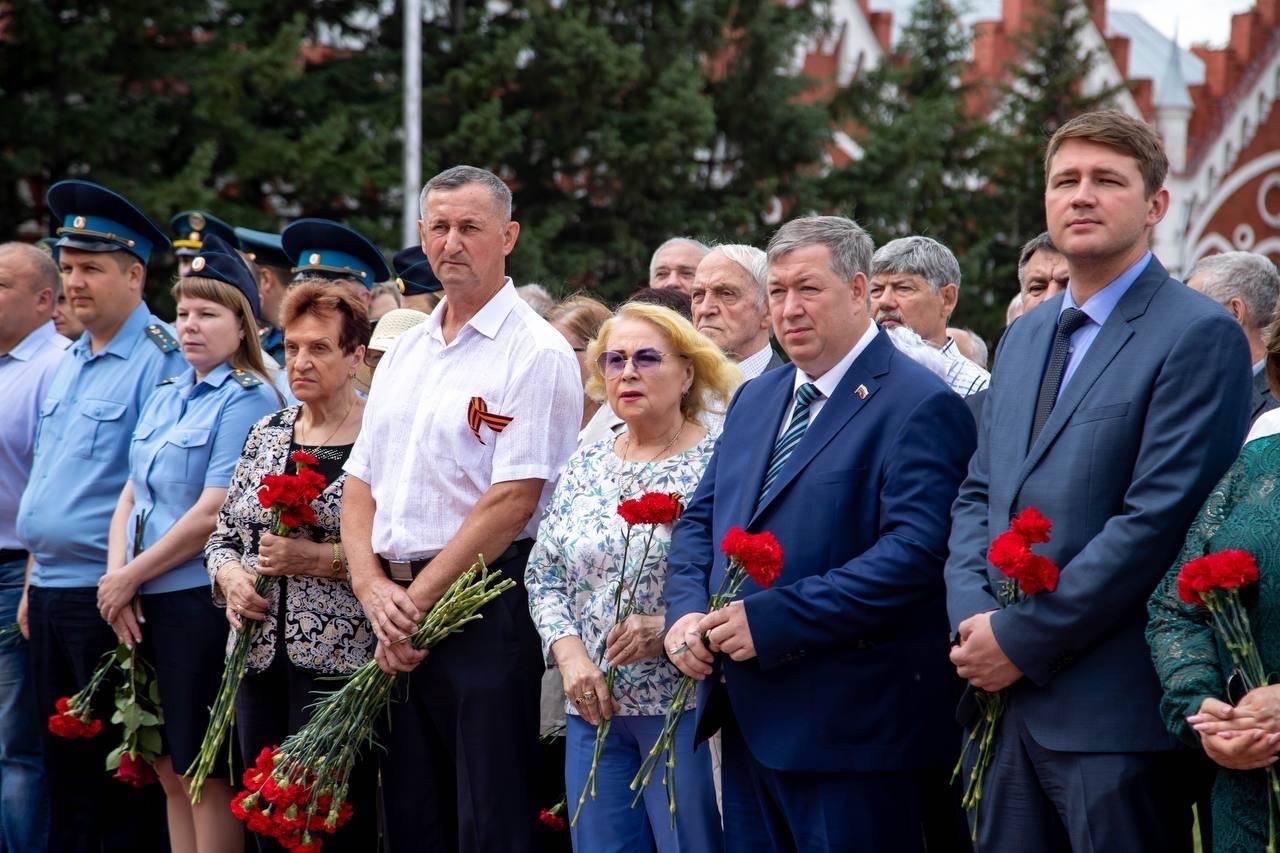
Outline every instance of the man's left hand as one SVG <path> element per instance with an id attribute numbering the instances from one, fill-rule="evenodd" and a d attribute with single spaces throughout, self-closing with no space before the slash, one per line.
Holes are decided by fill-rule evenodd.
<path id="1" fill-rule="evenodd" d="M 959 625 L 960 644 L 951 650 L 950 660 L 956 666 L 958 675 L 976 688 L 989 692 L 998 692 L 1019 680 L 1024 674 L 1007 657 L 999 645 L 990 626 L 991 610 L 968 618 Z"/>
<path id="2" fill-rule="evenodd" d="M 712 651 L 725 653 L 733 661 L 745 661 L 756 657 L 756 651 L 744 605 L 741 600 L 735 600 L 725 607 L 712 612 L 701 619 L 697 627 L 698 632 L 706 634 Z"/>

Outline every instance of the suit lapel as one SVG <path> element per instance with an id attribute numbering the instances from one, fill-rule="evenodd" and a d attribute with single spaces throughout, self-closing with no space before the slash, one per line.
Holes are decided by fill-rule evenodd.
<path id="1" fill-rule="evenodd" d="M 752 523 L 779 497 L 789 484 L 839 432 L 858 411 L 873 397 L 880 386 L 877 378 L 888 372 L 890 358 L 896 350 L 885 334 L 879 332 L 871 341 L 866 350 L 856 358 L 834 392 L 811 423 L 779 474 L 768 497 L 750 517 Z M 757 500 L 764 473 L 764 467 L 755 481 L 757 488 L 751 497 L 753 502 Z M 776 431 L 770 435 L 776 438 Z"/>
<path id="2" fill-rule="evenodd" d="M 1022 485 L 1092 388 L 1134 333 L 1131 321 L 1144 314 L 1157 289 L 1169 276 L 1158 260 L 1153 258 L 1147 267 L 1121 299 L 1104 324 L 1056 402 L 1045 425 L 1020 469 L 1014 494 L 1015 498 Z M 1051 342 L 1053 335 L 1045 335 Z"/>
<path id="3" fill-rule="evenodd" d="M 1021 442 L 1014 445 L 1020 452 L 1029 440 L 1034 419 L 1039 389 L 1052 347 L 1061 300 L 1060 296 L 1055 298 L 1041 310 L 1025 319 L 1036 324 L 1031 331 L 1032 344 L 1029 363 L 1017 375 L 1024 387 L 1018 393 L 1010 395 L 1010 404 L 1012 411 L 1010 435 L 1023 437 Z"/>
<path id="4" fill-rule="evenodd" d="M 757 422 L 762 431 L 762 439 L 755 444 L 759 452 L 746 455 L 745 468 L 739 497 L 740 507 L 736 517 L 745 521 L 751 519 L 772 454 L 784 418 L 789 418 L 795 381 L 795 368 L 777 371 L 778 376 L 761 377 L 754 381 L 774 381 L 774 387 L 768 394 L 767 410 L 776 413 L 764 423 Z"/>

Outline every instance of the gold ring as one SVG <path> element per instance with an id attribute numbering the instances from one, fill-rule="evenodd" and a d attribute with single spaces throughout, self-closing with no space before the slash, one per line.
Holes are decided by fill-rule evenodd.
<path id="1" fill-rule="evenodd" d="M 591 700 L 596 698 L 594 691 L 589 690 L 583 693 L 583 698 L 587 700 Z"/>
<path id="2" fill-rule="evenodd" d="M 582 704 L 585 700 L 584 696 L 580 696 L 573 699 L 574 703 L 578 705 Z"/>

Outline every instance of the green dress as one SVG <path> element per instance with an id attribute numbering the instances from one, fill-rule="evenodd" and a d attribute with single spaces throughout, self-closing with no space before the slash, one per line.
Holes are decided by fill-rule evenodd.
<path id="1" fill-rule="evenodd" d="M 1160 710 L 1170 732 L 1199 749 L 1199 736 L 1187 723 L 1186 716 L 1197 713 L 1204 697 L 1226 699 L 1225 683 L 1233 668 L 1226 650 L 1215 638 L 1206 609 L 1185 604 L 1178 596 L 1176 578 L 1184 563 L 1206 554 L 1231 549 L 1248 550 L 1259 566 L 1260 580 L 1256 589 L 1246 589 L 1243 596 L 1262 660 L 1269 672 L 1280 671 L 1280 436 L 1269 436 L 1250 442 L 1207 500 L 1188 533 L 1181 554 L 1149 600 L 1147 638 L 1164 692 Z M 1265 770 L 1237 771 L 1219 768 L 1212 793 L 1214 853 L 1252 853 L 1266 849 L 1268 830 Z"/>

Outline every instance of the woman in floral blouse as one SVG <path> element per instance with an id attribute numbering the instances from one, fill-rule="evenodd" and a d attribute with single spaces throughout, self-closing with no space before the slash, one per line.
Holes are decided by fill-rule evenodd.
<path id="1" fill-rule="evenodd" d="M 631 809 L 630 782 L 657 736 L 680 675 L 663 653 L 663 590 L 671 526 L 658 526 L 635 596 L 635 613 L 615 627 L 614 596 L 621 578 L 626 526 L 616 510 L 621 502 L 649 492 L 676 493 L 686 500 L 694 491 L 710 457 L 714 442 L 698 422 L 704 400 L 725 403 L 741 376 L 734 366 L 686 320 L 667 308 L 629 303 L 605 324 L 588 349 L 588 394 L 605 399 L 626 424 L 625 433 L 581 448 L 569 461 L 549 504 L 525 573 L 531 610 L 548 656 L 563 673 L 567 712 L 566 784 L 571 813 L 590 770 L 597 726 L 602 719 L 613 719 L 597 771 L 597 799 L 588 799 L 572 834 L 575 851 L 713 851 L 723 847 L 707 749 L 692 753 L 692 714 L 677 737 L 682 754 L 677 764 L 681 799 L 674 830 L 661 786 L 645 789 L 645 810 Z M 646 535 L 637 531 L 626 559 L 628 578 L 634 578 Z M 613 696 L 607 693 L 604 670 L 616 668 Z"/>
<path id="2" fill-rule="evenodd" d="M 340 512 L 345 475 L 341 469 L 360 429 L 364 405 L 352 382 L 371 331 L 365 308 L 343 284 L 312 281 L 293 286 L 282 307 L 287 373 L 292 393 L 302 402 L 258 421 L 249 434 L 205 554 L 216 603 L 225 606 L 228 622 L 239 631 L 247 618 L 264 623 L 249 654 L 247 671 L 237 698 L 236 721 L 243 761 L 249 766 L 264 747 L 277 745 L 307 722 L 313 702 L 339 686 L 325 677 L 349 674 L 372 658 L 375 637 L 351 588 L 340 541 Z M 297 528 L 289 538 L 271 534 L 271 514 L 256 498 L 265 474 L 294 473 L 288 457 L 300 449 L 312 455 L 329 485 L 312 504 L 318 523 Z M 324 845 L 326 850 L 368 851 L 376 848 L 374 757 L 370 755 L 358 765 L 350 786 L 355 818 Z M 265 598 L 253 592 L 257 573 L 278 579 Z M 259 836 L 259 850 L 280 849 L 275 843 Z"/>

